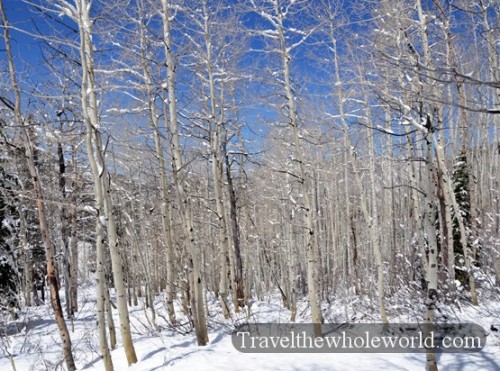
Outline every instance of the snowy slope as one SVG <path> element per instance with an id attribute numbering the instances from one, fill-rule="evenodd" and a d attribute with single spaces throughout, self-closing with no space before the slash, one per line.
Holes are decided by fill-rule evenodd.
<path id="1" fill-rule="evenodd" d="M 246 321 L 247 312 L 238 314 L 231 320 L 224 320 L 218 309 L 218 301 L 209 296 L 209 313 L 210 345 L 198 348 L 193 333 L 185 334 L 169 329 L 165 319 L 165 307 L 160 297 L 155 304 L 157 312 L 157 331 L 148 322 L 149 312 L 140 306 L 130 309 L 134 341 L 139 362 L 128 369 L 132 371 L 171 369 L 176 370 L 340 370 L 425 370 L 425 354 L 344 354 L 340 353 L 318 354 L 255 354 L 241 353 L 234 348 L 231 341 L 231 332 L 236 324 Z M 61 351 L 58 332 L 48 305 L 21 312 L 20 320 L 14 324 L 4 325 L 2 331 L 8 334 L 1 337 L 0 370 L 12 369 L 9 354 L 18 370 L 48 370 L 61 369 Z M 500 370 L 500 332 L 490 331 L 491 325 L 500 325 L 500 303 L 483 304 L 478 308 L 466 307 L 458 316 L 465 322 L 472 322 L 482 325 L 489 335 L 486 347 L 479 353 L 438 355 L 439 368 L 443 370 Z M 79 311 L 73 323 L 72 337 L 75 359 L 78 369 L 91 370 L 102 370 L 103 366 L 99 358 L 95 316 L 95 302 L 92 286 L 85 289 Z M 253 301 L 250 320 L 257 322 L 288 322 L 289 312 L 281 307 L 277 297 L 271 296 L 268 301 Z M 119 346 L 112 353 L 115 370 L 126 370 L 127 364 L 123 349 Z M 306 303 L 301 303 L 299 322 L 307 321 Z M 332 317 L 338 308 L 339 317 L 343 310 L 340 304 L 326 309 Z"/>

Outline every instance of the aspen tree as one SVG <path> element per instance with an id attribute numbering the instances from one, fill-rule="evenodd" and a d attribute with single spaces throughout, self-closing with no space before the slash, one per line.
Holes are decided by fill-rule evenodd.
<path id="1" fill-rule="evenodd" d="M 81 92 L 82 116 L 87 130 L 86 135 L 87 156 L 91 167 L 96 198 L 97 222 L 105 224 L 107 229 L 106 233 L 111 257 L 112 269 L 117 297 L 117 305 L 120 321 L 120 329 L 125 352 L 129 365 L 137 362 L 137 358 L 133 344 L 130 329 L 130 324 L 124 280 L 122 261 L 120 254 L 110 188 L 110 175 L 106 168 L 105 157 L 100 131 L 100 120 L 98 115 L 99 105 L 97 101 L 94 65 L 94 47 L 92 41 L 92 22 L 90 18 L 90 10 L 92 3 L 85 0 L 75 0 L 74 6 L 65 0 L 54 0 L 53 7 L 68 16 L 77 23 L 80 39 L 79 45 L 80 61 L 82 67 Z"/>
<path id="2" fill-rule="evenodd" d="M 357 161 L 354 155 L 354 148 L 349 137 L 347 121 L 343 106 L 344 97 L 341 78 L 340 78 L 337 43 L 331 24 L 329 31 L 330 46 L 334 55 L 335 81 L 338 92 L 338 101 L 339 115 L 342 122 L 344 143 L 346 154 L 346 160 L 345 167 L 350 162 L 354 172 L 355 180 L 360 192 L 360 203 L 362 212 L 370 234 L 370 239 L 374 253 L 377 272 L 377 291 L 379 310 L 382 321 L 386 325 L 388 321 L 385 306 L 384 294 L 385 296 L 384 269 L 378 233 L 377 223 L 374 219 L 378 215 L 376 205 L 375 194 L 374 163 L 372 158 L 370 164 L 371 187 L 370 188 L 373 205 L 371 217 L 368 211 L 368 206 L 365 194 L 362 186 L 361 179 L 357 165 Z M 372 157 L 374 156 L 374 150 L 373 137 L 370 135 L 370 147 Z M 370 120 L 369 108 L 369 104 L 365 96 L 365 104 L 368 111 L 366 120 Z M 347 183 L 347 169 L 345 175 L 345 186 L 348 187 Z M 344 189 L 347 195 L 348 189 Z M 329 22 L 333 22 L 332 18 Z"/>
<path id="3" fill-rule="evenodd" d="M 138 25 L 139 29 L 141 61 L 142 68 L 150 122 L 153 129 L 153 135 L 155 146 L 155 154 L 158 161 L 161 204 L 161 210 L 162 226 L 167 252 L 167 264 L 166 291 L 167 311 L 171 324 L 177 324 L 173 302 L 175 298 L 174 282 L 175 278 L 175 264 L 174 249 L 171 230 L 172 226 L 171 220 L 170 201 L 168 197 L 168 184 L 165 155 L 163 147 L 163 141 L 160 129 L 160 124 L 153 89 L 153 80 L 146 50 L 148 43 L 145 26 L 141 19 Z M 142 6 L 142 2 L 138 2 L 138 6 Z"/>
<path id="4" fill-rule="evenodd" d="M 37 210 L 38 222 L 46 256 L 47 274 L 50 290 L 50 300 L 59 332 L 62 344 L 64 360 L 69 371 L 77 370 L 75 364 L 72 352 L 72 344 L 70 336 L 65 320 L 59 294 L 59 288 L 58 275 L 56 269 L 56 256 L 55 245 L 51 238 L 50 227 L 48 221 L 43 187 L 35 160 L 34 148 L 28 126 L 34 124 L 32 117 L 27 118 L 23 117 L 21 91 L 17 81 L 16 70 L 11 46 L 10 29 L 9 23 L 4 9 L 3 0 L 0 0 L 0 15 L 4 42 L 7 59 L 10 81 L 10 85 L 15 97 L 13 111 L 15 123 L 20 127 L 25 153 L 26 159 L 35 193 Z"/>
<path id="5" fill-rule="evenodd" d="M 170 10 L 170 0 L 161 0 L 162 7 L 163 39 L 165 47 L 167 78 L 168 115 L 171 134 L 170 149 L 170 153 L 172 160 L 173 178 L 178 195 L 183 226 L 188 237 L 188 247 L 190 263 L 189 284 L 191 300 L 191 307 L 198 345 L 203 346 L 209 342 L 203 296 L 204 281 L 202 271 L 202 253 L 200 244 L 196 239 L 192 215 L 192 207 L 190 198 L 187 193 L 186 186 L 186 176 L 188 171 L 185 164 L 182 159 L 181 154 L 180 139 L 177 106 L 176 88 L 175 83 L 176 65 L 171 37 L 171 28 L 172 16 Z"/>
<path id="6" fill-rule="evenodd" d="M 446 212 L 451 213 L 450 205 L 454 211 L 454 215 L 458 222 L 459 226 L 461 243 L 463 247 L 464 254 L 465 266 L 469 275 L 469 282 L 471 295 L 473 304 L 477 306 L 478 302 L 475 280 L 472 270 L 470 253 L 467 247 L 467 235 L 464 221 L 453 190 L 453 183 L 449 175 L 445 162 L 445 152 L 443 146 L 444 137 L 441 130 L 437 136 L 432 132 L 432 143 L 433 141 L 436 157 L 436 165 L 439 172 L 438 180 L 441 180 L 441 186 L 444 192 Z M 428 68 L 431 81 L 429 81 L 431 94 L 436 96 L 440 94 L 433 85 L 435 78 L 433 70 L 434 66 L 432 62 L 432 59 L 426 24 L 426 18 L 423 11 L 421 0 L 416 0 L 416 4 L 419 20 L 419 28 L 424 56 L 425 66 Z M 441 114 L 442 116 L 442 107 L 438 104 L 434 106 L 438 123 L 442 123 Z M 432 123 L 432 119 L 433 113 L 427 113 L 427 122 Z M 418 123 L 422 129 L 422 123 Z"/>
<path id="7" fill-rule="evenodd" d="M 284 22 L 287 13 L 295 4 L 291 3 L 283 10 L 281 2 L 277 0 L 269 0 L 270 11 L 258 8 L 254 2 L 255 11 L 267 20 L 276 32 L 276 36 L 272 35 L 271 37 L 277 39 L 277 51 L 279 55 L 281 64 L 282 86 L 285 97 L 285 104 L 288 122 L 291 131 L 294 154 L 296 160 L 303 205 L 305 214 L 307 265 L 307 282 L 309 303 L 311 310 L 311 318 L 314 325 L 314 332 L 317 337 L 322 335 L 321 325 L 323 321 L 322 317 L 318 287 L 319 277 L 319 260 L 315 226 L 313 202 L 309 193 L 311 189 L 311 176 L 306 169 L 306 160 L 301 138 L 298 113 L 290 70 L 292 59 L 291 51 L 300 45 L 310 36 L 314 29 L 304 33 L 300 41 L 292 45 L 287 42 L 286 35 L 287 31 Z"/>

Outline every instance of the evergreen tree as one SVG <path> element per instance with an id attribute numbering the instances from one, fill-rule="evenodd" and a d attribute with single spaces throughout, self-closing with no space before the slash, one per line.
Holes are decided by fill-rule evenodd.
<path id="1" fill-rule="evenodd" d="M 15 207 L 15 198 L 12 189 L 12 185 L 15 184 L 14 179 L 9 173 L 5 166 L 9 159 L 8 152 L 5 147 L 6 141 L 3 131 L 4 122 L 0 121 L 0 132 L 1 136 L 0 143 L 0 153 L 2 154 L 0 158 L 0 311 L 8 310 L 16 317 L 16 310 L 19 306 L 18 297 L 18 293 L 20 288 L 19 271 L 16 261 L 15 250 L 15 246 L 17 246 L 17 221 Z"/>
<path id="2" fill-rule="evenodd" d="M 15 220 L 13 219 L 12 206 L 7 203 L 3 196 L 0 193 L 0 310 L 8 310 L 14 314 L 18 304 L 19 274 L 14 253 L 14 249 L 16 236 L 15 229 Z"/>
<path id="3" fill-rule="evenodd" d="M 455 196 L 468 233 L 468 248 L 471 248 L 470 238 L 471 226 L 471 203 L 469 189 L 469 173 L 467 163 L 467 155 L 465 151 L 461 151 L 457 157 L 453 166 L 453 171 L 452 175 L 454 187 Z M 468 276 L 465 269 L 464 256 L 464 248 L 460 240 L 460 232 L 458 222 L 456 216 L 453 214 L 453 234 L 455 258 L 455 271 L 456 279 L 463 284 L 468 283 Z"/>

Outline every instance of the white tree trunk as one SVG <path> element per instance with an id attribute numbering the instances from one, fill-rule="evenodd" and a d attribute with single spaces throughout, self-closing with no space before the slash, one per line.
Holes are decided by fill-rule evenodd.
<path id="1" fill-rule="evenodd" d="M 385 293 L 384 274 L 384 270 L 379 239 L 377 234 L 378 230 L 376 221 L 373 221 L 377 214 L 377 210 L 375 197 L 374 170 L 373 157 L 370 162 L 371 187 L 370 187 L 373 204 L 372 212 L 373 216 L 369 215 L 366 197 L 362 185 L 357 165 L 357 161 L 354 155 L 352 145 L 348 133 L 348 128 L 346 116 L 344 112 L 343 105 L 344 99 L 341 78 L 340 80 L 338 57 L 336 40 L 331 30 L 330 37 L 334 54 L 334 60 L 336 80 L 336 84 L 338 88 L 339 113 L 344 133 L 344 141 L 345 149 L 349 155 L 347 158 L 351 163 L 355 177 L 355 180 L 360 192 L 360 204 L 363 215 L 368 228 L 374 254 L 377 273 L 377 290 L 379 309 L 382 322 L 387 325 L 388 321 L 385 306 L 385 301 L 384 297 Z M 369 103 L 366 101 L 367 115 L 366 119 L 370 121 L 369 108 Z M 374 151 L 373 139 L 370 135 L 370 149 Z M 347 188 L 347 173 L 344 180 Z M 347 167 L 347 161 L 345 166 Z"/>
<path id="2" fill-rule="evenodd" d="M 157 109 L 152 88 L 153 84 L 148 61 L 145 52 L 147 41 L 144 34 L 145 33 L 144 26 L 141 21 L 140 29 L 141 55 L 143 67 L 144 85 L 148 101 L 149 115 L 152 127 L 155 146 L 155 154 L 157 158 L 160 175 L 159 176 L 161 204 L 162 227 L 167 253 L 167 262 L 166 292 L 167 312 L 169 317 L 169 321 L 173 324 L 177 322 L 173 303 L 175 298 L 174 281 L 175 277 L 174 258 L 174 249 L 171 232 L 170 213 L 168 194 L 168 183 L 166 169 L 166 164 L 162 138 L 160 131 Z"/>
<path id="3" fill-rule="evenodd" d="M 433 132 L 431 137 L 435 148 L 437 169 L 441 172 L 443 184 L 441 185 L 445 194 L 445 202 L 449 205 L 450 200 L 454 211 L 454 215 L 458 222 L 459 226 L 461 243 L 463 247 L 465 264 L 468 275 L 471 295 L 473 304 L 477 306 L 478 302 L 477 293 L 475 285 L 475 281 L 471 265 L 471 258 L 468 251 L 467 235 L 464 222 L 454 193 L 453 184 L 444 161 L 445 155 L 441 135 L 436 136 Z M 419 23 L 420 35 L 422 39 L 422 45 L 424 53 L 425 64 L 428 69 L 431 79 L 435 80 L 434 76 L 432 58 L 427 33 L 427 25 L 425 16 L 423 10 L 421 0 L 416 0 L 417 9 L 419 17 Z M 441 117 L 442 108 L 439 104 L 433 109 L 437 112 L 436 117 L 438 122 L 442 122 Z M 417 123 L 417 128 L 424 131 L 424 134 L 428 134 L 427 129 L 421 123 Z M 427 116 L 428 122 L 433 123 L 433 114 Z M 435 87 L 432 85 L 431 94 L 437 95 Z M 447 206 L 447 212 L 451 212 Z M 431 81 L 432 84 L 436 82 Z"/>
<path id="4" fill-rule="evenodd" d="M 277 21 L 277 30 L 279 35 L 283 78 L 283 86 L 285 93 L 288 110 L 289 119 L 293 137 L 294 151 L 299 173 L 299 180 L 303 199 L 303 203 L 307 232 L 306 241 L 307 263 L 307 276 L 308 294 L 311 311 L 311 316 L 314 327 L 315 336 L 322 336 L 321 324 L 323 320 L 319 300 L 318 291 L 319 271 L 318 248 L 316 245 L 314 215 L 313 203 L 311 201 L 309 193 L 310 189 L 310 176 L 306 172 L 305 158 L 300 136 L 299 124 L 297 114 L 297 109 L 292 88 L 290 72 L 290 65 L 291 57 L 287 48 L 282 18 L 278 16 Z M 276 14 L 280 13 L 278 2 L 275 1 Z"/>
<path id="5" fill-rule="evenodd" d="M 105 263 L 106 261 L 104 251 L 104 240 L 105 236 L 103 224 L 99 218 L 96 219 L 96 262 L 97 266 L 96 279 L 96 306 L 97 326 L 97 330 L 99 337 L 99 342 L 101 354 L 106 371 L 111 371 L 114 369 L 107 339 L 105 314 L 106 308 L 106 294 L 107 286 L 105 280 Z"/>
<path id="6" fill-rule="evenodd" d="M 435 212 L 436 208 L 433 200 L 435 198 L 433 173 L 434 169 L 432 162 L 432 156 L 431 143 L 430 139 L 426 136 L 427 148 L 427 155 L 428 175 L 426 185 L 426 191 L 425 202 L 426 208 L 424 222 L 427 239 L 428 261 L 427 275 L 426 279 L 427 283 L 426 311 L 424 315 L 424 330 L 426 337 L 431 335 L 430 330 L 434 320 L 434 316 L 438 297 L 437 288 L 438 265 L 437 254 L 438 256 L 435 223 Z M 435 349 L 428 349 L 426 353 L 427 371 L 437 371 L 437 365 Z"/>
<path id="7" fill-rule="evenodd" d="M 161 0 L 162 4 L 163 34 L 163 39 L 165 47 L 167 74 L 167 84 L 169 121 L 171 132 L 170 152 L 172 160 L 172 164 L 174 180 L 180 203 L 180 208 L 183 225 L 188 239 L 188 249 L 190 256 L 190 263 L 191 267 L 190 278 L 190 285 L 193 317 L 198 345 L 203 346 L 209 342 L 203 296 L 203 279 L 201 262 L 202 256 L 201 249 L 196 240 L 194 229 L 190 199 L 186 194 L 184 182 L 188 171 L 182 161 L 181 155 L 177 111 L 176 105 L 175 76 L 175 64 L 171 40 L 171 30 L 170 7 L 169 0 Z"/>
<path id="8" fill-rule="evenodd" d="M 91 3 L 86 0 L 76 0 L 76 7 L 74 17 L 78 25 L 80 37 L 80 59 L 82 66 L 82 79 L 81 90 L 82 112 L 87 131 L 87 153 L 91 167 L 96 195 L 96 199 L 100 198 L 101 205 L 98 205 L 98 217 L 106 221 L 108 245 L 110 251 L 114 283 L 117 296 L 117 305 L 120 321 L 120 329 L 125 352 L 129 365 L 138 362 L 131 336 L 129 315 L 128 310 L 121 255 L 119 249 L 110 190 L 110 176 L 106 168 L 104 150 L 99 131 L 100 125 L 98 114 L 99 107 L 97 102 L 92 38 L 92 23 L 89 16 Z"/>

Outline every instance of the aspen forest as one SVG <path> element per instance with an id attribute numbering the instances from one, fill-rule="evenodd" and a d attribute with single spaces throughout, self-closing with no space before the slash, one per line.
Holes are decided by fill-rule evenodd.
<path id="1" fill-rule="evenodd" d="M 0 0 L 0 370 L 252 370 L 499 370 L 500 363 L 500 0 Z M 328 336 L 327 325 L 380 324 L 387 332 L 391 324 L 416 323 L 428 336 L 436 323 L 473 323 L 483 329 L 486 343 L 479 352 L 440 352 L 427 347 L 421 352 L 380 353 L 324 351 L 317 355 L 300 352 L 253 354 L 236 348 L 234 330 L 246 323 L 310 324 L 312 340 Z"/>

